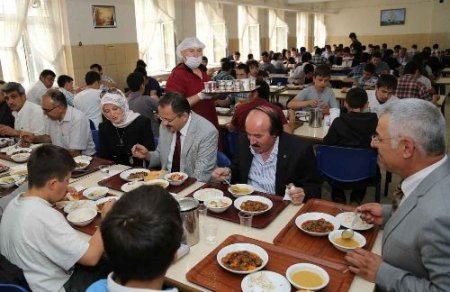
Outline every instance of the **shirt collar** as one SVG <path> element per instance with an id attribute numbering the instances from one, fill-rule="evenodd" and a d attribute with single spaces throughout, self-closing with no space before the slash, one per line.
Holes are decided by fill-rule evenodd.
<path id="1" fill-rule="evenodd" d="M 277 137 L 273 147 L 270 155 L 268 160 L 270 160 L 276 157 L 277 157 L 278 153 L 279 137 Z M 261 154 L 255 152 L 253 148 L 249 145 L 250 150 L 253 156 L 261 156 Z"/>
<path id="2" fill-rule="evenodd" d="M 182 136 L 186 137 L 190 123 L 192 118 L 190 117 L 192 117 L 192 113 L 190 113 L 188 119 L 186 123 L 183 127 L 179 132 L 180 132 Z"/>
<path id="3" fill-rule="evenodd" d="M 73 108 L 69 106 L 67 106 L 67 109 L 64 117 L 62 121 L 63 122 L 67 122 L 71 121 L 73 112 Z"/>
<path id="4" fill-rule="evenodd" d="M 435 163 L 423 169 L 404 179 L 401 185 L 402 192 L 404 193 L 404 198 L 408 197 L 418 186 L 428 175 L 440 166 L 445 163 L 447 159 L 448 159 L 446 154 L 442 159 Z"/>
<path id="5" fill-rule="evenodd" d="M 113 277 L 113 273 L 110 273 L 107 278 L 107 287 L 109 292 L 145 292 L 156 291 L 160 291 L 162 290 L 158 290 L 143 288 L 132 288 L 123 286 L 118 283 L 114 281 Z M 176 290 L 169 290 L 172 291 L 178 291 Z"/>

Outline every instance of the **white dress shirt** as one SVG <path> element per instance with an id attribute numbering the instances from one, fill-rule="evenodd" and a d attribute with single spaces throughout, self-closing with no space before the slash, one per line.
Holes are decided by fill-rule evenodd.
<path id="1" fill-rule="evenodd" d="M 15 118 L 15 124 L 14 128 L 17 130 L 30 132 L 36 135 L 43 135 L 45 132 L 45 120 L 42 108 L 36 104 L 28 101 L 25 102 L 21 109 L 17 112 L 12 112 L 12 114 Z"/>
<path id="2" fill-rule="evenodd" d="M 40 106 L 41 105 L 42 97 L 47 91 L 49 89 L 41 82 L 43 81 L 38 80 L 28 91 L 26 94 L 27 100 L 36 104 Z"/>
<path id="3" fill-rule="evenodd" d="M 88 88 L 75 95 L 74 100 L 74 107 L 84 113 L 87 117 L 89 119 L 93 121 L 95 125 L 96 129 L 98 129 L 99 123 L 103 122 L 102 121 L 101 102 L 100 95 L 102 90 L 99 89 Z"/>

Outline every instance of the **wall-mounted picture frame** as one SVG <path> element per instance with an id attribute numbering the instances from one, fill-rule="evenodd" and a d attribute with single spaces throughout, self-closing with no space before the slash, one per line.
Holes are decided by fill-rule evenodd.
<path id="1" fill-rule="evenodd" d="M 115 6 L 97 5 L 92 5 L 93 22 L 94 28 L 115 28 L 117 25 L 116 21 Z"/>
<path id="2" fill-rule="evenodd" d="M 404 25 L 405 23 L 406 8 L 401 8 L 399 9 L 398 9 L 381 10 L 380 15 L 380 26 L 399 25 Z"/>

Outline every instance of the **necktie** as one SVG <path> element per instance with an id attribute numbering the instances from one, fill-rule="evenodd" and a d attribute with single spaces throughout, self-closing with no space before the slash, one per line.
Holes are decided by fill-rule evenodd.
<path id="1" fill-rule="evenodd" d="M 178 131 L 176 134 L 176 141 L 173 154 L 172 165 L 171 171 L 174 172 L 179 172 L 180 170 L 180 165 L 181 147 L 181 133 Z"/>
<path id="2" fill-rule="evenodd" d="M 401 182 L 394 191 L 393 195 L 392 208 L 392 213 L 394 213 L 398 208 L 400 203 L 404 196 L 404 194 L 402 190 L 401 189 Z"/>

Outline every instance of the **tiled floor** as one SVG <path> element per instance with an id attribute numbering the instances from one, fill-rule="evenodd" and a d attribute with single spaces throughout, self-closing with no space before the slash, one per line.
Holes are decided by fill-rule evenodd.
<path id="1" fill-rule="evenodd" d="M 381 193 L 381 203 L 391 203 L 392 199 L 392 195 L 391 195 L 393 191 L 399 183 L 401 179 L 397 175 L 393 174 L 392 177 L 392 181 L 389 185 L 388 195 L 385 198 L 384 195 L 385 171 L 382 170 Z M 450 114 L 450 99 L 448 96 L 447 99 L 445 111 L 446 113 L 447 145 L 447 153 L 450 154 L 450 146 L 449 148 L 450 140 L 450 117 L 448 117 Z M 375 187 L 368 187 L 366 195 L 364 199 L 364 203 L 369 202 L 374 202 Z M 322 198 L 325 199 L 331 200 L 331 190 L 330 186 L 325 182 L 322 187 Z M 350 192 L 351 191 L 347 191 L 347 200 L 349 200 Z M 285 104 L 284 100 L 279 102 Z"/>

